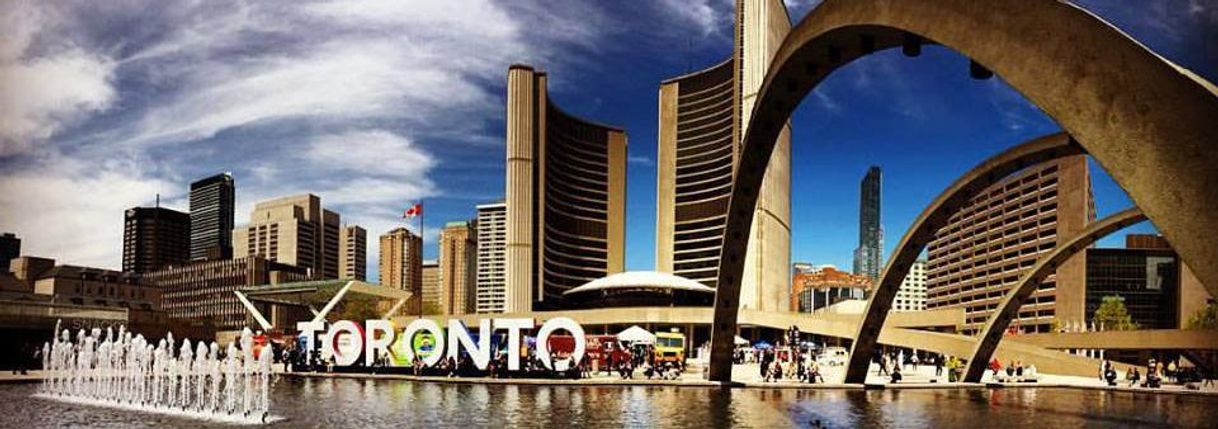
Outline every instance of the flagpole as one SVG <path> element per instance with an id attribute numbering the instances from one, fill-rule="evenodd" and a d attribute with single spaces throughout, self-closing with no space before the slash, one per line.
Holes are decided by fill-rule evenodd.
<path id="1" fill-rule="evenodd" d="M 420 259 L 420 265 L 425 257 L 425 243 L 424 233 L 425 223 L 424 225 L 423 199 L 420 199 L 418 204 L 419 210 L 420 250 L 419 248 Z M 423 314 L 422 287 L 420 287 L 419 294 L 418 317 L 422 318 Z M 421 269 L 420 272 L 420 279 L 419 281 L 421 286 L 422 281 L 421 276 Z"/>

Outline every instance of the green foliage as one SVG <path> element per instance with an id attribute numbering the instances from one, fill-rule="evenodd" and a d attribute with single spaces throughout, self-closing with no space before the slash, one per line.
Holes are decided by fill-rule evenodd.
<path id="1" fill-rule="evenodd" d="M 1203 329 L 1218 330 L 1218 302 L 1211 300 L 1206 306 L 1196 312 L 1189 320 L 1187 327 L 1189 329 Z"/>
<path id="2" fill-rule="evenodd" d="M 423 304 L 422 313 L 425 315 L 437 315 L 441 314 L 441 309 L 437 303 L 430 302 L 426 302 Z"/>
<path id="3" fill-rule="evenodd" d="M 1096 310 L 1093 320 L 1097 328 L 1107 331 L 1114 331 L 1135 330 L 1139 327 L 1132 320 L 1124 304 L 1124 300 L 1121 296 L 1104 296 L 1100 307 Z"/>
<path id="4" fill-rule="evenodd" d="M 349 293 L 327 317 L 330 321 L 347 320 L 362 321 L 372 319 L 380 319 L 381 315 L 378 311 L 377 305 L 378 299 L 366 296 L 353 296 Z"/>

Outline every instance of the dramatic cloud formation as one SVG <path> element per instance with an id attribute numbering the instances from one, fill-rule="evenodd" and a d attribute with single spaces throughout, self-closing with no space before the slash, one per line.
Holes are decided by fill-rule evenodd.
<path id="1" fill-rule="evenodd" d="M 87 114 L 108 108 L 115 96 L 115 91 L 111 85 L 115 64 L 107 57 L 87 52 L 68 40 L 39 47 L 40 53 L 33 56 L 31 46 L 40 28 L 50 26 L 58 19 L 52 12 L 20 7 L 0 8 L 0 25 L 3 29 L 4 38 L 0 38 L 0 157 L 29 152 L 35 142 L 48 138 L 62 127 L 73 123 Z"/>
<path id="2" fill-rule="evenodd" d="M 629 183 L 641 184 L 627 192 L 631 208 L 654 205 L 655 94 L 657 82 L 719 62 L 731 51 L 734 0 L 627 2 L 519 0 L 111 0 L 0 0 L 0 232 L 15 231 L 23 240 L 23 253 L 52 257 L 68 263 L 116 268 L 120 265 L 123 209 L 160 201 L 166 206 L 185 210 L 188 182 L 223 171 L 232 172 L 237 182 L 237 223 L 244 223 L 256 201 L 305 192 L 319 194 L 325 206 L 369 230 L 369 273 L 376 273 L 376 236 L 399 224 L 400 211 L 410 202 L 426 199 L 428 246 L 444 221 L 472 217 L 474 204 L 502 198 L 505 74 L 510 63 L 528 63 L 548 72 L 552 100 L 573 114 L 623 126 L 630 132 Z M 805 100 L 813 114 L 798 118 L 793 138 L 827 145 L 837 141 L 889 140 L 894 145 L 862 144 L 872 163 L 883 163 L 895 144 L 918 138 L 942 142 L 944 129 L 977 126 L 969 141 L 1046 131 L 1044 116 L 1001 81 L 969 82 L 962 57 L 930 46 L 921 58 L 911 59 L 885 53 L 852 64 L 830 77 Z M 1163 0 L 1139 8 L 1117 0 L 1075 0 L 1168 58 L 1213 80 L 1218 59 L 1218 11 L 1211 0 Z M 649 268 L 654 224 L 645 210 L 628 221 L 628 267 Z M 821 0 L 784 0 L 795 23 L 819 5 Z M 831 240 L 813 239 L 829 255 L 840 254 Z M 875 135 L 907 125 L 900 136 Z M 933 153 L 937 145 L 926 143 L 922 153 Z"/>
<path id="3" fill-rule="evenodd" d="M 493 2 L 488 0 L 400 1 L 259 1 L 171 2 L 132 0 L 103 5 L 84 1 L 52 2 L 18 1 L 5 6 L 0 17 L 0 163 L 5 173 L 0 185 L 0 220 L 24 238 L 25 253 L 53 256 L 72 263 L 118 267 L 123 209 L 151 203 L 158 192 L 169 206 L 185 210 L 186 182 L 220 171 L 233 171 L 238 181 L 238 224 L 258 200 L 312 191 L 349 222 L 363 224 L 373 237 L 394 225 L 397 212 L 407 201 L 446 193 L 429 176 L 444 152 L 466 144 L 502 143 L 499 130 L 488 128 L 502 114 L 501 81 L 508 63 L 535 62 L 561 69 L 561 50 L 589 46 L 604 32 L 579 23 L 595 22 L 598 11 L 592 7 Z M 375 268 L 376 245 L 368 255 Z"/>
<path id="4" fill-rule="evenodd" d="M 703 37 L 722 33 L 730 33 L 734 4 L 734 0 L 661 0 L 659 3 L 663 9 L 685 21 L 694 24 L 700 31 Z"/>

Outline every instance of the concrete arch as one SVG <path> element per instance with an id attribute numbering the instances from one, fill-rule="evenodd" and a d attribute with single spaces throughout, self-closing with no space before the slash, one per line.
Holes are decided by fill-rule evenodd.
<path id="1" fill-rule="evenodd" d="M 1009 149 L 985 161 L 960 177 L 937 197 L 919 216 L 900 241 L 872 292 L 866 311 L 857 328 L 846 373 L 845 383 L 864 383 L 876 344 L 895 296 L 912 265 L 928 244 L 933 240 L 935 233 L 948 223 L 951 216 L 977 194 L 991 185 L 1026 167 L 1061 158 L 1085 153 L 1081 147 L 1064 133 L 1057 133 L 1032 140 Z"/>
<path id="2" fill-rule="evenodd" d="M 1218 295 L 1218 247 L 1208 246 L 1197 232 L 1218 229 L 1218 167 L 1218 152 L 1214 147 L 1218 135 L 1218 88 L 1164 59 L 1110 25 L 1076 6 L 1055 0 L 826 0 L 793 28 L 774 57 L 741 142 L 743 148 L 733 188 L 721 258 L 712 344 L 711 380 L 730 381 L 730 357 L 738 310 L 740 285 L 748 234 L 761 181 L 779 133 L 800 101 L 832 71 L 857 58 L 882 49 L 902 46 L 906 55 L 917 55 L 924 40 L 952 47 L 1003 78 L 1056 121 L 1093 156 L 1145 211 L 1211 293 Z"/>
<path id="3" fill-rule="evenodd" d="M 997 347 L 1010 323 L 1018 314 L 1020 308 L 1024 302 L 1050 274 L 1054 273 L 1057 267 L 1069 258 L 1107 235 L 1127 227 L 1146 220 L 1146 216 L 1138 208 L 1130 208 L 1093 223 L 1074 237 L 1059 245 L 1050 253 L 1039 258 L 1038 262 L 1022 276 L 1016 286 L 1010 290 L 998 307 L 990 316 L 969 358 L 964 377 L 964 382 L 979 382 L 989 361 Z"/>

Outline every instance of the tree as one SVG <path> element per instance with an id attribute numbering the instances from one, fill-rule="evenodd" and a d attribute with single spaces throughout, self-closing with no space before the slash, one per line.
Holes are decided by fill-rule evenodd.
<path id="1" fill-rule="evenodd" d="M 361 321 L 372 319 L 380 319 L 381 315 L 378 309 L 378 301 L 375 297 L 361 296 L 354 296 L 347 295 L 342 303 L 338 304 L 336 309 L 327 317 L 330 321 L 345 320 Z"/>
<path id="2" fill-rule="evenodd" d="M 1218 330 L 1218 301 L 1213 300 L 1209 300 L 1208 304 L 1204 307 L 1196 312 L 1190 319 L 1187 325 L 1188 329 L 1203 329 Z"/>
<path id="3" fill-rule="evenodd" d="M 1131 318 L 1124 304 L 1124 299 L 1119 296 L 1112 295 L 1103 297 L 1101 305 L 1096 311 L 1093 318 L 1093 322 L 1097 328 L 1107 331 L 1115 331 L 1134 330 L 1138 329 L 1137 324 L 1133 323 Z"/>
<path id="4" fill-rule="evenodd" d="M 441 309 L 438 303 L 430 302 L 426 302 L 423 304 L 422 313 L 425 315 L 438 315 L 442 313 Z"/>

